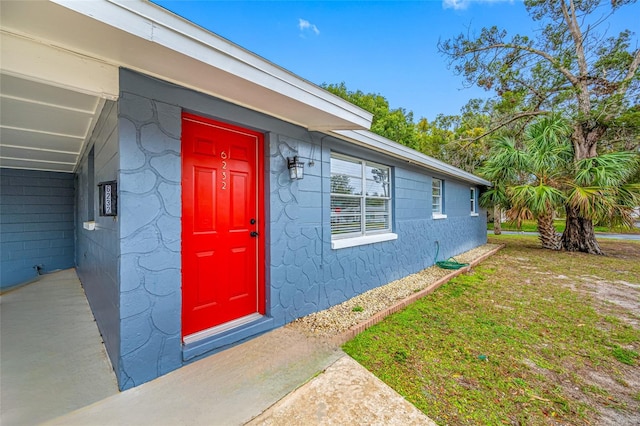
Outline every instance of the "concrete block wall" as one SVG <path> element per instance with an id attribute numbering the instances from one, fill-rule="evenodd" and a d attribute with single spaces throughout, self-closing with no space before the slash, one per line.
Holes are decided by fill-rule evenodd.
<path id="1" fill-rule="evenodd" d="M 36 266 L 40 266 L 42 273 L 74 267 L 74 175 L 69 173 L 50 172 L 1 168 L 0 174 L 0 289 L 5 290 L 14 286 L 36 279 L 38 274 Z"/>
<path id="2" fill-rule="evenodd" d="M 112 101 L 107 101 L 104 106 L 79 165 L 77 173 L 76 202 L 76 269 L 100 331 L 108 354 L 115 371 L 119 369 L 120 339 L 120 285 L 118 276 L 120 251 L 119 242 L 119 217 L 105 217 L 99 216 L 98 186 L 99 182 L 117 180 L 119 169 L 118 128 L 118 105 Z M 82 224 L 90 221 L 95 221 L 95 230 L 86 230 Z"/>

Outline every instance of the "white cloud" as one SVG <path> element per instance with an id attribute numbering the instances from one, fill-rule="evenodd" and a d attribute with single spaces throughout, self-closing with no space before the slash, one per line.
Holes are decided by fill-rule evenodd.
<path id="1" fill-rule="evenodd" d="M 448 9 L 450 8 L 456 10 L 463 10 L 468 8 L 471 3 L 491 3 L 506 2 L 513 3 L 515 0 L 442 0 L 442 4 L 444 9 Z"/>
<path id="2" fill-rule="evenodd" d="M 308 32 L 312 32 L 316 35 L 320 35 L 320 32 L 316 25 L 309 22 L 309 21 L 300 18 L 299 21 L 298 26 L 300 30 L 302 35 L 303 35 Z"/>

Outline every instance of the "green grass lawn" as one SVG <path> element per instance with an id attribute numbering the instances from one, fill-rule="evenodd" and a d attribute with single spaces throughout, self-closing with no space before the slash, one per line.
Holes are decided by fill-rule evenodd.
<path id="1" fill-rule="evenodd" d="M 359 335 L 344 346 L 344 350 L 439 424 L 492 424 L 594 424 L 603 412 L 610 421 L 637 419 L 640 414 L 640 371 L 638 355 L 640 348 L 640 312 L 634 309 L 640 296 L 640 243 L 600 241 L 608 257 L 542 250 L 536 238 L 509 235 L 489 238 L 491 243 L 507 243 L 505 248 L 467 274 L 459 276 L 428 296 Z M 637 302 L 631 308 L 618 299 L 621 294 Z"/>
<path id="2" fill-rule="evenodd" d="M 519 228 L 515 222 L 508 222 L 502 223 L 502 229 L 508 231 L 537 232 L 537 223 L 532 220 L 524 220 Z M 603 226 L 594 227 L 595 232 L 606 233 L 638 234 L 640 234 L 640 228 L 633 228 L 629 229 L 620 227 L 615 227 L 611 228 Z M 560 233 L 564 231 L 565 227 L 565 219 L 556 219 L 554 222 L 555 230 Z M 494 227 L 493 221 L 487 224 L 487 229 L 492 231 Z"/>

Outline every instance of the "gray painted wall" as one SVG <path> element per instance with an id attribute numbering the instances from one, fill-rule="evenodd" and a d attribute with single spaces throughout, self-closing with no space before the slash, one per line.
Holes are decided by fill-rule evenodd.
<path id="1" fill-rule="evenodd" d="M 119 217 L 101 217 L 98 213 L 98 182 L 115 180 L 118 176 L 119 162 L 117 107 L 116 102 L 108 101 L 105 105 L 77 170 L 76 215 L 76 266 L 78 275 L 81 281 L 115 371 L 119 369 L 120 339 L 120 286 L 118 274 L 120 250 L 119 241 Z M 84 229 L 83 223 L 95 219 L 96 229 L 92 231 Z M 93 176 L 91 172 L 89 156 L 93 150 Z"/>
<path id="2" fill-rule="evenodd" d="M 271 275 L 271 313 L 280 326 L 297 318 L 342 302 L 356 295 L 423 269 L 434 264 L 437 240 L 440 246 L 438 260 L 446 259 L 486 242 L 486 212 L 480 210 L 478 217 L 470 214 L 470 185 L 421 168 L 413 167 L 386 156 L 319 134 L 312 134 L 307 140 L 295 139 L 281 134 L 271 146 L 271 243 L 269 247 Z M 330 157 L 332 151 L 392 166 L 393 230 L 398 236 L 397 240 L 335 250 L 331 249 L 330 218 Z M 434 220 L 431 216 L 431 177 L 443 179 L 445 183 L 445 203 L 446 219 Z M 305 162 L 305 179 L 293 183 L 289 180 L 286 170 L 286 157 L 297 153 Z M 312 158 L 314 166 L 308 165 Z"/>
<path id="3" fill-rule="evenodd" d="M 5 289 L 37 278 L 36 265 L 40 265 L 43 273 L 74 267 L 74 174 L 1 168 L 0 173 L 0 288 Z"/>
<path id="4" fill-rule="evenodd" d="M 181 110 L 177 105 L 136 95 L 137 82 L 130 78 L 131 73 L 123 70 L 121 74 L 121 90 L 119 118 L 120 155 L 119 206 L 121 261 L 120 266 L 121 342 L 119 381 L 121 389 L 128 389 L 182 366 L 181 337 L 181 148 Z"/>
<path id="5" fill-rule="evenodd" d="M 440 258 L 444 259 L 486 242 L 486 223 L 482 210 L 477 218 L 469 214 L 469 185 L 413 167 L 388 157 L 217 99 L 123 69 L 120 74 L 119 131 L 120 236 L 118 241 L 121 257 L 119 275 L 120 287 L 121 343 L 117 376 L 122 389 L 138 385 L 178 367 L 186 362 L 268 329 L 283 325 L 299 317 L 343 301 L 358 294 L 433 264 L 436 240 L 441 241 Z M 261 236 L 266 246 L 267 319 L 199 343 L 196 347 L 183 347 L 181 343 L 181 286 L 180 227 L 181 207 L 180 114 L 182 110 L 224 121 L 265 133 L 265 193 L 267 209 L 266 235 Z M 394 230 L 399 236 L 398 240 L 336 250 L 331 250 L 329 196 L 330 156 L 332 150 L 389 165 L 393 168 Z M 431 176 L 444 178 L 447 219 L 435 221 L 431 218 Z M 304 180 L 291 182 L 286 169 L 286 157 L 296 154 L 306 163 Z"/>

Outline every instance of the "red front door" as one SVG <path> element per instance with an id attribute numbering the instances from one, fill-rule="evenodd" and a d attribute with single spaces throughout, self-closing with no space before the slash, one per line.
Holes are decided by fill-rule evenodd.
<path id="1" fill-rule="evenodd" d="M 261 213 L 263 207 L 261 161 L 263 134 L 185 113 L 182 118 L 182 261 L 183 324 L 181 333 L 185 336 L 255 313 L 264 313 L 263 275 L 261 270 L 263 251 L 261 245 L 262 218 Z"/>

